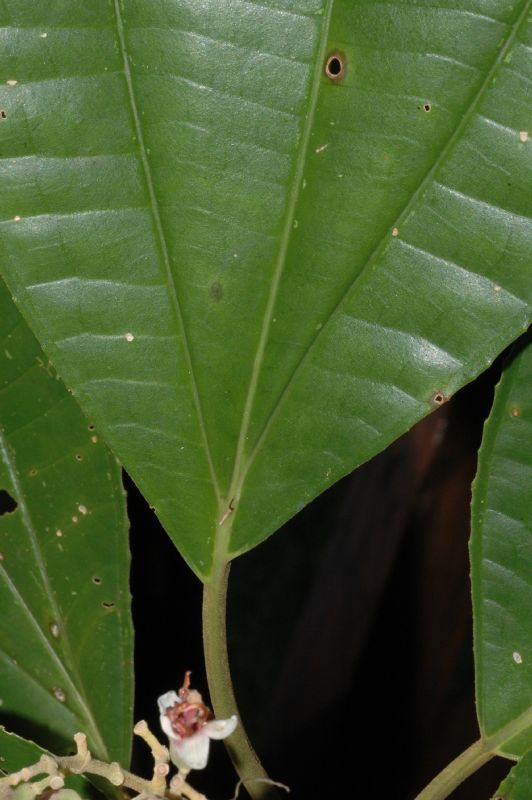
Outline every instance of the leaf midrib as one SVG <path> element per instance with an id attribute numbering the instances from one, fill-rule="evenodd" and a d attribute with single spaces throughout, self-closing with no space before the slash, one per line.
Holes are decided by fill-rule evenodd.
<path id="1" fill-rule="evenodd" d="M 502 755 L 508 757 L 503 748 L 510 743 L 516 737 L 532 729 L 532 706 L 529 706 L 525 711 L 505 724 L 502 728 L 500 728 L 494 733 L 488 736 L 483 736 L 484 741 L 489 749 Z"/>
<path id="2" fill-rule="evenodd" d="M 193 399 L 214 493 L 220 506 L 220 490 L 206 428 L 205 419 L 194 368 L 188 334 L 185 323 L 171 266 L 170 256 L 153 181 L 151 167 L 144 138 L 144 133 L 138 108 L 128 54 L 125 31 L 125 27 L 119 0 L 114 0 L 116 26 L 123 63 L 123 70 L 127 88 L 128 99 L 136 134 L 139 154 L 148 193 L 150 209 L 165 270 L 166 279 L 172 306 L 182 340 L 187 368 L 190 378 Z"/>
<path id="3" fill-rule="evenodd" d="M 299 199 L 318 99 L 331 18 L 335 0 L 328 0 L 323 18 L 309 97 L 307 113 L 299 147 L 292 183 L 285 216 L 285 222 L 280 239 L 278 252 L 254 361 L 239 432 L 228 499 L 237 506 L 243 483 L 244 452 L 266 348 L 271 330 L 273 315 L 290 243 L 296 209 Z"/>
<path id="4" fill-rule="evenodd" d="M 297 377 L 309 358 L 316 344 L 339 312 L 346 298 L 356 285 L 362 285 L 370 279 L 375 264 L 389 243 L 389 226 L 385 231 L 355 277 L 342 293 L 339 299 L 316 333 L 293 370 L 271 411 L 248 458 L 242 466 L 238 486 L 234 490 L 240 494 L 250 469 L 264 443 L 272 424 Z M 487 88 L 512 45 L 517 34 L 528 15 L 532 0 L 526 0 L 522 10 L 514 23 L 509 28 L 508 34 L 484 80 L 475 94 L 469 106 L 430 169 L 426 173 L 396 219 L 395 226 L 400 227 L 401 222 L 407 217 L 425 191 L 468 124 Z"/>

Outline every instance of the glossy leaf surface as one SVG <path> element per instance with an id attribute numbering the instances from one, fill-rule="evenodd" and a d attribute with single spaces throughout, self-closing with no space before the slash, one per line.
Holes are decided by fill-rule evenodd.
<path id="1" fill-rule="evenodd" d="M 501 784 L 494 796 L 495 800 L 529 800 L 532 795 L 532 751 L 529 751 L 516 766 L 514 766 L 505 780 Z"/>
<path id="2" fill-rule="evenodd" d="M 484 739 L 497 739 L 497 751 L 519 757 L 532 747 L 532 585 L 530 581 L 530 569 L 532 562 L 532 347 L 529 343 L 505 369 L 496 393 L 493 409 L 486 425 L 473 492 L 471 557 L 473 592 L 477 705 L 480 726 Z"/>
<path id="3" fill-rule="evenodd" d="M 3 40 L 0 137 L 2 269 L 17 301 L 58 369 L 154 507 L 172 537 L 198 575 L 209 577 L 214 555 L 220 561 L 253 547 L 327 486 L 384 447 L 480 371 L 527 326 L 530 316 L 531 193 L 531 47 L 530 0 L 353 2 L 349 0 L 101 0 L 46 4 L 7 0 L 0 9 Z"/>
<path id="4" fill-rule="evenodd" d="M 72 735 L 81 730 L 88 735 L 94 754 L 128 763 L 131 737 L 132 686 L 132 634 L 129 613 L 128 567 L 128 529 L 119 468 L 99 436 L 87 422 L 76 403 L 57 378 L 2 283 L 0 290 L 0 499 L 2 513 L 0 521 L 0 720 L 11 728 L 29 730 L 38 743 L 57 752 L 72 747 Z"/>

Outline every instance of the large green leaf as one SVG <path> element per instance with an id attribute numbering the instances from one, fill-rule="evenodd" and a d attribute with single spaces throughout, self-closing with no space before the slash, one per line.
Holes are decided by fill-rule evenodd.
<path id="1" fill-rule="evenodd" d="M 482 737 L 494 744 L 497 751 L 512 757 L 522 755 L 532 747 L 532 584 L 530 580 L 530 567 L 532 563 L 532 345 L 528 345 L 505 370 L 497 390 L 493 408 L 485 430 L 473 492 L 471 558 L 472 569 L 477 706 Z"/>
<path id="2" fill-rule="evenodd" d="M 495 795 L 495 800 L 529 800 L 532 796 L 532 750 L 526 754 L 516 766 L 512 769 L 507 777 L 501 784 Z"/>
<path id="3" fill-rule="evenodd" d="M 129 612 L 127 519 L 118 466 L 61 382 L 55 376 L 28 327 L 15 308 L 5 286 L 0 283 L 0 486 L 4 510 L 8 508 L 8 494 L 19 506 L 0 518 L 0 717 L 10 727 L 29 732 L 42 745 L 55 749 L 73 746 L 72 735 L 79 730 L 87 734 L 95 754 L 128 763 L 131 738 L 132 684 L 132 636 Z"/>
<path id="4" fill-rule="evenodd" d="M 219 561 L 253 547 L 324 488 L 382 448 L 480 371 L 526 327 L 530 318 L 531 150 L 525 132 L 532 128 L 529 0 L 404 1 L 300 0 L 76 0 L 42 3 L 7 0 L 1 5 L 3 85 L 0 90 L 2 256 L 0 262 L 11 290 L 59 371 L 153 505 L 174 540 L 198 575 L 209 576 L 214 552 Z M 332 55 L 334 76 L 324 73 Z"/>

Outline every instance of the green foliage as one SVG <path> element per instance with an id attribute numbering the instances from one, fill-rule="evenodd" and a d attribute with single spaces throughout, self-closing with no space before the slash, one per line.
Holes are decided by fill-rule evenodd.
<path id="1" fill-rule="evenodd" d="M 495 800 L 529 800 L 532 795 L 532 751 L 529 751 L 511 771 L 507 777 L 501 784 L 495 795 Z"/>
<path id="2" fill-rule="evenodd" d="M 0 727 L 0 778 L 2 773 L 11 772 L 15 772 L 25 767 L 38 761 L 44 751 L 32 742 L 28 741 L 6 731 L 4 728 Z"/>
<path id="3" fill-rule="evenodd" d="M 4 34 L 2 104 L 2 269 L 20 307 L 62 376 L 157 511 L 165 527 L 194 570 L 205 579 L 213 566 L 256 545 L 323 489 L 381 449 L 488 365 L 530 322 L 530 144 L 519 134 L 532 128 L 529 2 L 463 0 L 461 4 L 352 2 L 348 0 L 293 0 L 178 2 L 174 0 L 73 0 L 53 5 L 12 0 L 0 10 Z M 331 54 L 337 60 L 327 76 L 325 67 Z"/>
<path id="4" fill-rule="evenodd" d="M 129 762 L 132 692 L 126 520 L 118 466 L 99 438 L 103 436 L 141 488 L 190 566 L 211 588 L 219 583 L 227 561 L 255 546 L 326 487 L 378 452 L 480 372 L 530 324 L 531 179 L 531 0 L 356 2 L 349 0 L 102 0 L 47 3 L 9 0 L 0 7 L 2 85 L 0 89 L 0 269 L 44 353 L 0 285 L 0 485 L 18 505 L 0 519 L 0 690 L 3 715 L 33 726 L 38 742 L 63 748 L 76 730 L 87 732 L 94 755 Z M 484 747 L 522 759 L 500 789 L 505 800 L 521 800 L 529 791 L 532 736 L 532 633 L 528 622 L 532 598 L 528 572 L 532 554 L 532 349 L 528 347 L 506 368 L 486 431 L 474 493 L 472 555 L 478 712 Z M 0 756 L 13 769 L 35 748 L 0 730 Z M 56 376 L 49 358 L 98 429 L 96 434 Z"/>
<path id="5" fill-rule="evenodd" d="M 493 409 L 486 425 L 473 494 L 471 558 L 472 570 L 477 703 L 480 727 L 484 737 L 497 743 L 497 751 L 512 757 L 521 756 L 532 747 L 532 628 L 529 621 L 532 604 L 532 586 L 529 579 L 532 552 L 532 345 L 528 344 L 519 352 L 515 352 L 497 389 Z"/>
<path id="6" fill-rule="evenodd" d="M 7 724 L 29 732 L 41 745 L 61 750 L 72 747 L 72 735 L 79 730 L 87 733 L 94 754 L 128 763 L 131 739 L 132 685 L 132 634 L 129 614 L 127 521 L 118 465 L 58 379 L 12 301 L 4 285 L 0 283 L 0 488 L 18 504 L 16 509 L 0 517 L 0 711 Z M 3 745 L 19 741 L 2 737 L 0 755 L 7 757 Z"/>

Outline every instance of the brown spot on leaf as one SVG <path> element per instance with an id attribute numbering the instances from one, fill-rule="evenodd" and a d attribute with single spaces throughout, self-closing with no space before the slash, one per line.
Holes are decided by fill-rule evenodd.
<path id="1" fill-rule="evenodd" d="M 431 399 L 431 403 L 436 406 L 440 406 L 447 402 L 448 398 L 443 392 L 437 391 L 432 395 Z"/>
<path id="2" fill-rule="evenodd" d="M 224 292 L 223 287 L 220 281 L 216 281 L 211 285 L 209 290 L 209 294 L 212 300 L 219 302 L 223 297 Z"/>
<path id="3" fill-rule="evenodd" d="M 339 51 L 334 51 L 327 56 L 324 69 L 326 77 L 333 82 L 337 82 L 344 76 L 346 69 L 346 58 L 345 54 Z"/>

